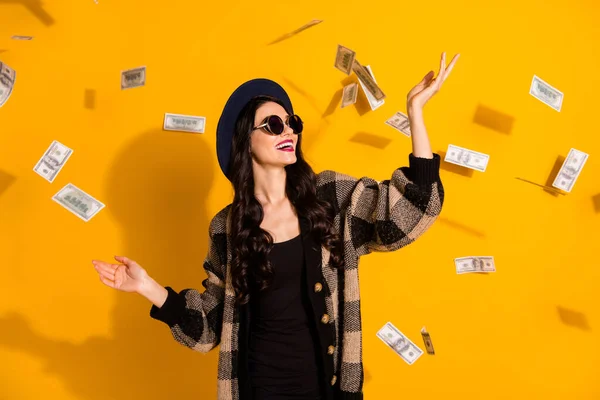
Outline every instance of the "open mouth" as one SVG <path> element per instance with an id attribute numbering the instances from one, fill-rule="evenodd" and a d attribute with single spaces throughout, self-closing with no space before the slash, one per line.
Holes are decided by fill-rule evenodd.
<path id="1" fill-rule="evenodd" d="M 294 151 L 293 142 L 291 141 L 285 141 L 276 146 L 276 149 L 282 151 L 292 152 Z"/>

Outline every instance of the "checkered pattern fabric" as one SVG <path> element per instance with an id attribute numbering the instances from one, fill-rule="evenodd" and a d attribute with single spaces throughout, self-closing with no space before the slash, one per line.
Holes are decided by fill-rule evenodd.
<path id="1" fill-rule="evenodd" d="M 334 369 L 339 380 L 339 398 L 346 400 L 362 399 L 363 380 L 361 315 L 358 270 L 359 258 L 371 252 L 393 251 L 410 244 L 431 226 L 441 211 L 444 195 L 443 187 L 439 177 L 440 156 L 435 153 L 433 159 L 419 158 L 409 154 L 409 166 L 396 169 L 389 180 L 378 181 L 365 177 L 359 179 L 333 171 L 323 171 L 317 175 L 317 193 L 319 198 L 329 201 L 335 208 L 335 228 L 344 239 L 345 270 L 339 274 L 329 266 L 330 253 L 323 247 L 321 268 L 329 293 L 325 298 L 326 308 L 336 332 L 334 362 Z M 204 291 L 186 289 L 178 293 L 168 286 L 169 295 L 166 302 L 160 309 L 153 305 L 150 316 L 168 323 L 175 341 L 194 350 L 205 353 L 219 345 L 218 380 L 218 400 L 239 400 L 237 359 L 238 351 L 239 316 L 236 310 L 230 273 L 231 253 L 228 232 L 230 204 L 212 218 L 209 229 L 210 242 L 208 254 L 204 262 L 207 278 L 203 281 Z"/>

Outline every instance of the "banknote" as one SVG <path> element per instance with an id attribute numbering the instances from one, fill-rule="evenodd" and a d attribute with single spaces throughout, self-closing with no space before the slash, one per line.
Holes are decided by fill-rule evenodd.
<path id="1" fill-rule="evenodd" d="M 562 92 L 553 87 L 535 75 L 534 74 L 532 81 L 529 94 L 546 104 L 560 113 L 564 96 Z"/>
<path id="2" fill-rule="evenodd" d="M 194 116 L 175 114 L 166 113 L 164 119 L 163 130 L 178 131 L 198 133 L 204 133 L 205 125 L 205 117 L 198 116 Z"/>
<path id="3" fill-rule="evenodd" d="M 16 72 L 11 68 L 4 63 L 0 62 L 0 108 L 6 103 L 12 92 L 16 79 Z"/>
<path id="4" fill-rule="evenodd" d="M 53 200 L 82 219 L 87 222 L 101 210 L 105 207 L 105 205 L 72 184 L 69 183 L 53 196 Z"/>
<path id="5" fill-rule="evenodd" d="M 410 138 L 411 134 L 409 120 L 407 115 L 401 112 L 396 112 L 396 114 L 388 119 L 385 123 L 390 126 L 394 128 Z"/>
<path id="6" fill-rule="evenodd" d="M 356 83 L 352 83 L 344 87 L 343 91 L 341 108 L 344 108 L 349 105 L 354 104 L 356 103 L 357 99 L 358 88 L 358 84 Z"/>
<path id="7" fill-rule="evenodd" d="M 294 35 L 299 33 L 305 30 L 322 22 L 324 21 L 322 20 L 314 19 L 309 22 L 305 24 L 297 29 L 291 32 L 290 31 L 290 35 Z"/>
<path id="8" fill-rule="evenodd" d="M 268 44 L 274 44 L 280 42 L 289 38 L 305 30 L 322 22 L 324 21 L 315 19 L 305 24 L 299 28 L 291 32 L 287 33 L 283 35 Z"/>
<path id="9" fill-rule="evenodd" d="M 14 35 L 11 38 L 11 39 L 16 40 L 31 40 L 34 38 L 30 36 L 26 36 Z"/>
<path id="10" fill-rule="evenodd" d="M 431 341 L 430 335 L 427 331 L 425 327 L 424 326 L 421 330 L 421 334 L 426 348 L 427 353 L 434 356 L 435 352 Z"/>
<path id="11" fill-rule="evenodd" d="M 373 95 L 366 87 L 362 80 L 359 79 L 359 82 L 368 101 L 370 106 L 373 111 L 381 106 L 386 102 L 382 99 L 378 101 Z M 366 65 L 364 69 L 371 78 L 376 82 L 370 66 Z"/>
<path id="12" fill-rule="evenodd" d="M 52 183 L 67 161 L 73 152 L 73 150 L 57 141 L 55 139 L 37 163 L 33 169 L 33 170 L 49 182 Z"/>
<path id="13" fill-rule="evenodd" d="M 343 46 L 338 44 L 335 62 L 335 67 L 341 71 L 348 75 L 352 72 L 352 68 L 355 58 L 356 53 L 352 50 Z"/>
<path id="14" fill-rule="evenodd" d="M 490 256 L 473 256 L 471 257 L 464 257 L 455 259 L 455 263 L 457 274 L 480 272 L 486 273 L 489 272 L 496 272 L 494 258 Z"/>
<path id="15" fill-rule="evenodd" d="M 362 87 L 365 92 L 369 92 L 377 101 L 382 101 L 386 96 L 382 91 L 377 84 L 373 75 L 370 68 L 366 68 L 361 65 L 357 59 L 355 59 L 352 65 L 352 69 L 358 77 Z"/>
<path id="16" fill-rule="evenodd" d="M 444 161 L 448 162 L 483 172 L 485 172 L 490 157 L 489 155 L 466 149 L 453 145 L 449 144 L 447 152 Z"/>
<path id="17" fill-rule="evenodd" d="M 391 348 L 406 362 L 410 365 L 414 363 L 424 352 L 419 348 L 409 339 L 396 328 L 391 322 L 387 322 L 377 333 L 378 337 Z"/>
<path id="18" fill-rule="evenodd" d="M 567 157 L 563 163 L 552 185 L 554 187 L 567 192 L 570 192 L 582 169 L 588 158 L 588 154 L 578 150 L 571 148 Z"/>
<path id="19" fill-rule="evenodd" d="M 121 90 L 126 89 L 144 86 L 146 82 L 146 67 L 144 66 L 128 70 L 122 71 L 121 76 Z"/>

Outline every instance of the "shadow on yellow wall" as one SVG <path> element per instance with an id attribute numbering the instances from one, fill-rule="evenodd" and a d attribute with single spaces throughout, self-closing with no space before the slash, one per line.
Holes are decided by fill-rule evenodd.
<path id="1" fill-rule="evenodd" d="M 124 233 L 123 252 L 131 256 L 142 255 L 152 265 L 145 265 L 150 275 L 160 282 L 180 290 L 188 286 L 201 287 L 200 282 L 206 276 L 200 265 L 207 248 L 207 213 L 202 207 L 210 190 L 215 172 L 213 168 L 213 152 L 200 137 L 157 130 L 138 135 L 116 155 L 107 180 L 106 201 Z M 22 315 L 11 313 L 0 318 L 1 346 L 20 351 L 42 360 L 46 374 L 58 376 L 65 386 L 79 398 L 90 400 L 168 399 L 173 398 L 216 398 L 217 350 L 205 355 L 194 352 L 176 343 L 166 325 L 149 317 L 150 303 L 138 295 L 115 291 L 116 304 L 112 313 L 112 338 L 94 337 L 81 343 L 73 343 L 51 340 L 32 330 L 26 318 Z M 92 316 L 72 314 L 73 322 L 85 323 Z M 3 178 L 3 186 L 10 182 L 10 178 Z M 188 260 L 199 260 L 191 265 Z"/>

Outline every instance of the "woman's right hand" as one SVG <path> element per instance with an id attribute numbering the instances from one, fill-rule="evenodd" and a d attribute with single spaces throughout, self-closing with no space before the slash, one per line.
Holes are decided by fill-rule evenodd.
<path id="1" fill-rule="evenodd" d="M 145 270 L 136 262 L 125 257 L 115 255 L 115 259 L 121 264 L 113 264 L 97 260 L 91 260 L 94 267 L 98 273 L 101 281 L 106 285 L 112 288 L 126 292 L 139 292 L 148 276 Z"/>

